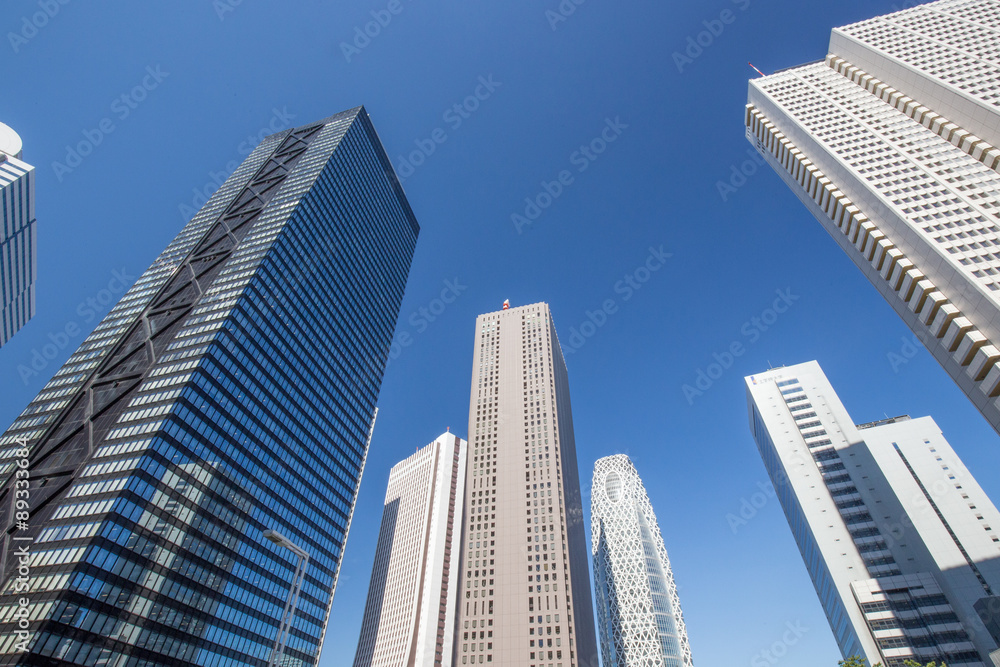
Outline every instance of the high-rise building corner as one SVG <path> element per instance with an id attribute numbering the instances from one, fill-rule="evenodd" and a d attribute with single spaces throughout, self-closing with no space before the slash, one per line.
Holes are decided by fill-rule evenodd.
<path id="1" fill-rule="evenodd" d="M 456 611 L 462 511 L 464 504 L 468 442 L 448 432 L 397 464 L 390 471 L 378 541 L 354 667 L 449 667 L 452 663 Z"/>
<path id="2" fill-rule="evenodd" d="M 206 203 L 55 374 L 0 439 L 0 517 L 7 529 L 0 545 L 0 665 L 314 665 L 319 658 L 374 423 L 381 382 L 419 228 L 365 109 L 359 107 L 266 137 Z"/>
<path id="3" fill-rule="evenodd" d="M 12 128 L 0 122 L 0 283 L 2 290 L 0 297 L 0 346 L 2 346 L 33 317 L 36 311 L 35 298 L 35 285 L 37 274 L 37 235 L 35 211 L 35 168 L 22 160 L 22 140 Z"/>
<path id="4" fill-rule="evenodd" d="M 994 0 L 940 0 L 834 29 L 824 61 L 787 69 L 750 81 L 745 117 L 746 136 L 911 329 L 993 427 L 1000 433 L 1000 70 L 996 46 L 1000 41 L 1000 4 Z"/>
<path id="5" fill-rule="evenodd" d="M 914 419 L 904 416 L 855 424 L 817 362 L 812 361 L 746 377 L 750 429 L 843 657 L 858 655 L 887 667 L 903 667 L 909 659 L 922 665 L 933 661 L 953 667 L 985 667 L 997 646 L 978 612 L 982 599 L 995 597 L 1000 588 L 1000 513 L 929 416 Z"/>

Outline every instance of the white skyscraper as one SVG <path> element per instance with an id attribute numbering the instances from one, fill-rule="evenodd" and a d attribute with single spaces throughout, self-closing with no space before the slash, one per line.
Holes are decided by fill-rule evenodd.
<path id="1" fill-rule="evenodd" d="M 1000 433 L 1000 172 L 1000 3 L 996 0 L 942 0 L 833 30 L 826 61 L 788 69 L 750 82 L 745 118 L 747 137 L 840 245 L 994 427 Z"/>
<path id="2" fill-rule="evenodd" d="M 458 544 L 455 529 L 460 528 L 464 494 L 468 443 L 449 432 L 391 468 L 379 538 L 359 642 L 354 663 L 355 667 L 430 667 L 451 665 L 455 623 L 455 605 L 458 593 Z"/>
<path id="3" fill-rule="evenodd" d="M 856 426 L 816 361 L 746 377 L 751 430 L 842 653 L 846 657 L 857 654 L 886 667 L 901 667 L 907 658 L 918 662 L 943 661 L 950 667 L 987 665 L 996 645 L 974 609 L 975 602 L 1000 592 L 1000 514 L 952 449 L 932 419 L 901 417 Z"/>
<path id="4" fill-rule="evenodd" d="M 615 455 L 599 459 L 595 465 L 592 488 L 592 546 L 595 592 L 604 667 L 692 667 L 691 651 L 670 564 L 659 527 L 643 483 L 627 455 Z"/>
<path id="5" fill-rule="evenodd" d="M 8 126 L 0 122 L 0 226 L 0 295 L 0 346 L 6 343 L 35 313 L 35 289 L 37 249 L 34 192 L 34 167 L 21 160 L 22 144 L 20 137 Z"/>

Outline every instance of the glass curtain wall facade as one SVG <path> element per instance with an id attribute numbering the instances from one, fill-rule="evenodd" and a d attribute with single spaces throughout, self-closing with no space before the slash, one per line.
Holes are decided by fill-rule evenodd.
<path id="1" fill-rule="evenodd" d="M 316 665 L 327 622 L 370 438 L 380 384 L 419 228 L 366 112 L 360 107 L 264 139 L 110 312 L 0 439 L 0 505 L 4 520 L 0 592 L 0 664 L 141 666 L 178 665 L 267 665 L 273 650 L 298 559 L 293 550 L 265 539 L 264 531 L 274 531 L 310 554 L 282 665 Z"/>
<path id="2" fill-rule="evenodd" d="M 9 127 L 0 122 L 0 347 L 4 344 L 35 315 L 35 286 L 37 267 L 37 237 L 34 195 L 34 167 L 22 161 L 22 143 L 20 137 Z"/>
<path id="3" fill-rule="evenodd" d="M 608 667 L 692 667 L 692 657 L 676 586 L 660 529 L 642 481 L 627 455 L 616 455 L 599 459 L 595 465 L 592 488 L 591 532 L 595 590 L 603 666 Z"/>

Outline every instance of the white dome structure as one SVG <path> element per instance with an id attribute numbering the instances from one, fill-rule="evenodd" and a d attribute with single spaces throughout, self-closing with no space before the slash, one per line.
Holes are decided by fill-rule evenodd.
<path id="1" fill-rule="evenodd" d="M 0 152 L 20 159 L 23 145 L 21 138 L 13 129 L 1 122 L 0 123 Z"/>

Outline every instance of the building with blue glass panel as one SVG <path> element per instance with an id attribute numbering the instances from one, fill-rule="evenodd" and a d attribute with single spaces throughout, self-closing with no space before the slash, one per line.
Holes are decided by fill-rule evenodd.
<path id="1" fill-rule="evenodd" d="M 34 167 L 22 161 L 22 142 L 16 131 L 0 122 L 0 347 L 4 344 L 35 315 L 35 286 L 37 267 L 37 237 L 34 195 Z"/>
<path id="2" fill-rule="evenodd" d="M 0 592 L 0 664 L 142 666 L 175 665 L 316 665 L 319 656 L 373 425 L 377 398 L 419 228 L 366 112 L 361 107 L 265 138 L 104 319 L 0 439 L 0 505 L 4 523 Z"/>

